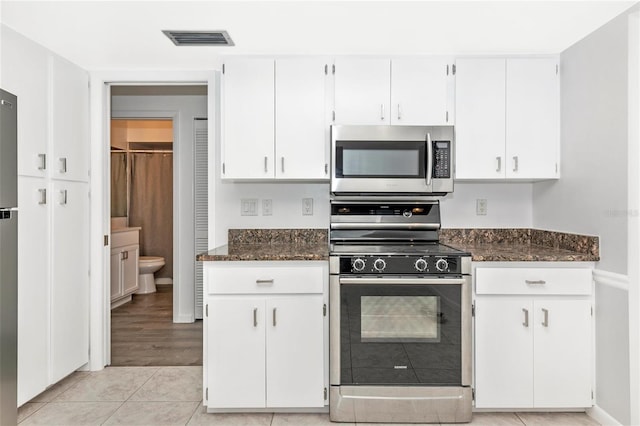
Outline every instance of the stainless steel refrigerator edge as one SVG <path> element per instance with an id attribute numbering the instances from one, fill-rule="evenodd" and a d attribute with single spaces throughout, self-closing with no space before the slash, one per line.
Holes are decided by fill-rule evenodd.
<path id="1" fill-rule="evenodd" d="M 5 91 L 0 88 L 0 425 L 17 425 L 17 219 L 17 97 Z"/>

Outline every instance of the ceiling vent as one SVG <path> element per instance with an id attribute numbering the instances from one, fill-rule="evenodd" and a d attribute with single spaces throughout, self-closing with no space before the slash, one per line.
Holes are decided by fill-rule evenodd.
<path id="1" fill-rule="evenodd" d="M 226 31 L 183 31 L 163 30 L 162 32 L 177 46 L 234 46 L 234 43 Z"/>

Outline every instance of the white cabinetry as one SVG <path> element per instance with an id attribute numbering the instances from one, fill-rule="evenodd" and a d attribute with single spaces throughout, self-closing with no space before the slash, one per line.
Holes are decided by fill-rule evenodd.
<path id="1" fill-rule="evenodd" d="M 448 112 L 452 109 L 453 93 L 453 62 L 451 58 L 439 57 L 423 58 L 399 58 L 390 60 L 386 58 L 338 58 L 335 62 L 335 124 L 362 125 L 388 124 L 399 125 L 440 125 L 453 124 L 453 115 Z"/>
<path id="2" fill-rule="evenodd" d="M 125 303 L 131 300 L 131 294 L 138 290 L 138 286 L 139 269 L 138 265 L 139 255 L 139 227 L 112 230 L 111 257 L 111 307 L 112 309 Z"/>
<path id="3" fill-rule="evenodd" d="M 327 262 L 293 262 L 211 262 L 205 264 L 205 280 L 207 288 L 205 324 L 205 404 L 210 412 L 217 410 L 263 408 L 323 408 L 327 403 L 324 392 L 327 385 L 327 331 L 326 302 Z"/>
<path id="4" fill-rule="evenodd" d="M 18 366 L 18 405 L 23 404 L 88 361 L 89 265 L 89 220 L 88 151 L 89 141 L 88 122 L 89 100 L 88 73 L 4 26 L 0 26 L 3 41 L 0 62 L 3 88 L 18 96 L 18 206 L 20 211 L 18 247 L 18 350 L 20 362 Z"/>
<path id="5" fill-rule="evenodd" d="M 493 268 L 477 267 L 475 271 L 476 287 L 475 316 L 475 403 L 477 408 L 567 408 L 590 407 L 592 403 L 592 365 L 591 268 Z"/>
<path id="6" fill-rule="evenodd" d="M 248 59 L 229 59 L 224 62 L 222 105 L 223 128 L 222 133 L 222 177 L 232 179 L 324 179 L 328 178 L 327 161 L 328 155 L 327 94 L 328 66 L 323 58 L 277 59 L 252 58 Z"/>
<path id="7" fill-rule="evenodd" d="M 559 82 L 556 58 L 499 59 L 476 58 L 456 60 L 456 179 L 525 179 L 530 180 L 558 178 L 559 126 Z"/>

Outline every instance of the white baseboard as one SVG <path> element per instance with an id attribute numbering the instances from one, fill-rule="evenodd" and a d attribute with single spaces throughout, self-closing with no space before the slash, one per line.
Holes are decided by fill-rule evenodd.
<path id="1" fill-rule="evenodd" d="M 180 316 L 174 316 L 173 321 L 175 323 L 193 323 L 195 320 L 194 315 L 182 315 Z"/>
<path id="2" fill-rule="evenodd" d="M 587 414 L 599 423 L 604 426 L 621 426 L 621 423 L 619 422 L 613 417 L 608 413 L 598 406 L 596 405 L 587 409 L 586 412 Z"/>
<path id="3" fill-rule="evenodd" d="M 172 278 L 156 278 L 155 280 L 155 284 L 158 285 L 172 285 L 173 283 Z"/>

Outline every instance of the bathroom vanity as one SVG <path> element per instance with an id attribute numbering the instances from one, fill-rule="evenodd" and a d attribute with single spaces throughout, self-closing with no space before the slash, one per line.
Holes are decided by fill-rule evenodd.
<path id="1" fill-rule="evenodd" d="M 125 227 L 121 228 L 112 229 L 111 234 L 111 281 L 110 285 L 111 297 L 111 309 L 115 308 L 131 300 L 131 295 L 138 290 L 139 286 L 138 281 L 139 237 L 140 227 Z"/>

